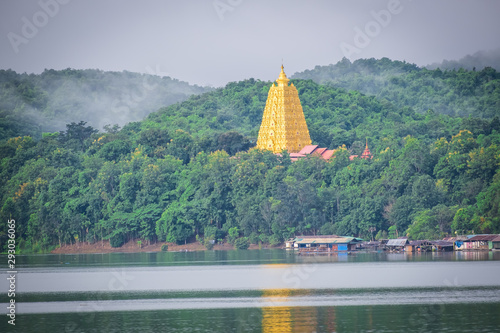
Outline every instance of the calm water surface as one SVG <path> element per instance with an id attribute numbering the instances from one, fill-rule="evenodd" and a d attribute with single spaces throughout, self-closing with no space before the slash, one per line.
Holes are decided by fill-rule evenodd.
<path id="1" fill-rule="evenodd" d="M 321 256 L 300 256 L 284 250 L 254 250 L 250 251 L 219 251 L 164 253 L 61 255 L 16 256 L 16 326 L 7 325 L 7 316 L 0 320 L 0 332 L 303 332 L 500 332 L 500 252 L 486 252 L 399 254 L 373 253 Z M 3 268 L 0 272 L 0 302 L 5 310 L 8 300 L 7 271 Z M 8 262 L 6 256 L 0 256 L 0 261 Z"/>

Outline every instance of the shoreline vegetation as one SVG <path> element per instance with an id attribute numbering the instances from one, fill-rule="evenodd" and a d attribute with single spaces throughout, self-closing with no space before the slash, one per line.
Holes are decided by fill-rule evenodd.
<path id="1" fill-rule="evenodd" d="M 113 253 L 128 253 L 151 252 L 185 252 L 202 251 L 209 250 L 199 242 L 193 242 L 185 244 L 166 243 L 162 242 L 153 243 L 149 245 L 145 244 L 138 245 L 137 240 L 131 240 L 120 247 L 111 247 L 109 241 L 97 242 L 92 244 L 86 243 L 77 243 L 69 245 L 64 245 L 49 252 L 48 254 L 90 254 Z M 272 246 L 268 244 L 250 244 L 248 250 L 271 249 L 283 248 L 283 244 Z M 235 248 L 231 243 L 223 243 L 221 244 L 214 244 L 212 250 L 234 250 Z M 168 245 L 168 251 L 162 251 L 161 248 L 164 244 Z"/>

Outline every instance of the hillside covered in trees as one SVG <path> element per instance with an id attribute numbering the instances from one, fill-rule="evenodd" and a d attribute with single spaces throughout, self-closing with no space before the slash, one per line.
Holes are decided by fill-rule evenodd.
<path id="1" fill-rule="evenodd" d="M 116 124 L 122 126 L 131 121 L 138 121 L 159 108 L 185 100 L 191 95 L 205 92 L 212 89 L 195 86 L 167 77 L 127 72 L 106 72 L 98 70 L 81 70 L 67 69 L 65 70 L 46 70 L 40 74 L 19 74 L 11 70 L 0 70 L 0 139 L 28 135 L 37 139 L 41 138 L 42 133 L 63 130 L 68 123 L 84 121 L 101 131 L 104 125 Z"/>
<path id="2" fill-rule="evenodd" d="M 463 117 L 472 116 L 478 118 L 491 118 L 498 114 L 500 107 L 500 77 L 498 72 L 490 67 L 478 68 L 474 70 L 467 70 L 462 68 L 450 70 L 437 69 L 433 70 L 418 67 L 413 64 L 383 58 L 379 60 L 373 59 L 361 59 L 351 62 L 344 58 L 335 65 L 323 66 L 317 66 L 313 69 L 294 74 L 292 78 L 303 79 L 310 79 L 318 83 L 358 91 L 365 94 L 374 96 L 381 100 L 388 100 L 399 108 L 410 107 L 420 114 L 430 110 L 442 114 Z"/>
<path id="3" fill-rule="evenodd" d="M 479 70 L 484 68 L 489 67 L 493 68 L 498 71 L 500 70 L 500 49 L 494 49 L 492 50 L 485 50 L 479 51 L 473 54 L 467 55 L 458 60 L 444 60 L 439 63 L 435 63 L 425 66 L 425 68 L 430 69 L 435 69 L 439 68 L 442 70 L 458 70 L 462 68 L 469 71 Z"/>
<path id="4" fill-rule="evenodd" d="M 461 112 L 422 111 L 412 106 L 401 106 L 402 101 L 416 97 L 406 90 L 396 91 L 397 101 L 329 85 L 321 85 L 310 80 L 292 80 L 297 87 L 313 143 L 332 149 L 338 148 L 334 158 L 328 162 L 314 156 L 292 163 L 285 152 L 281 157 L 252 148 L 255 143 L 270 83 L 251 79 L 235 83 L 158 110 L 142 121 L 129 123 L 122 128 L 111 126 L 100 132 L 83 122 L 68 124 L 63 131 L 45 134 L 38 140 L 28 136 L 5 139 L 0 144 L 1 167 L 0 184 L 2 193 L 0 219 L 14 218 L 17 222 L 18 239 L 25 251 L 43 251 L 61 244 L 109 239 L 115 247 L 130 239 L 140 239 L 144 242 L 187 242 L 199 239 L 261 241 L 277 244 L 294 235 L 305 234 L 338 234 L 371 238 L 371 227 L 375 227 L 378 238 L 406 235 L 414 239 L 435 238 L 450 234 L 472 232 L 500 232 L 500 126 L 497 91 L 499 73 L 488 68 L 484 73 L 463 71 L 463 76 L 450 75 L 447 83 L 458 86 L 471 80 L 483 80 L 472 95 L 476 100 L 495 102 L 497 106 L 488 105 L 488 111 L 457 117 Z M 419 69 L 412 65 L 389 63 L 383 59 L 374 63 L 374 67 L 409 66 L 408 74 L 449 75 L 444 72 Z M 349 155 L 362 153 L 366 138 L 374 156 L 372 160 L 355 159 L 349 162 Z M 0 226 L 0 244 L 6 244 L 6 225 Z M 435 94 L 436 101 L 448 107 L 446 94 Z M 486 87 L 488 81 L 494 89 L 490 92 Z M 418 87 L 425 89 L 425 79 Z"/>

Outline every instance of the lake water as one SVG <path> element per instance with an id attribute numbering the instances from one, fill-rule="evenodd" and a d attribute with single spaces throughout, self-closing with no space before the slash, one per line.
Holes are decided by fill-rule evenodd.
<path id="1" fill-rule="evenodd" d="M 465 252 L 412 254 L 366 253 L 317 256 L 301 256 L 285 250 L 253 250 L 249 251 L 227 251 L 89 254 L 81 255 L 33 255 L 16 257 L 16 326 L 9 325 L 7 315 L 0 320 L 0 332 L 298 332 L 500 332 L 500 252 Z M 0 304 L 6 310 L 8 285 L 6 268 L 0 271 Z M 2 255 L 0 262 L 7 264 L 7 257 Z"/>

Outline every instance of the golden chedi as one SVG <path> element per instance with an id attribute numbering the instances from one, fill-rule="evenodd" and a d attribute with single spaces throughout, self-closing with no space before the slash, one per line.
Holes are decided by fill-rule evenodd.
<path id="1" fill-rule="evenodd" d="M 290 153 L 297 153 L 305 146 L 311 144 L 311 141 L 305 118 L 296 87 L 292 84 L 288 85 L 289 80 L 283 70 L 283 66 L 281 66 L 281 72 L 277 81 L 277 86 L 273 83 L 269 91 L 257 142 L 257 148 L 262 149 L 270 150 L 274 153 L 279 153 L 286 149 Z"/>

